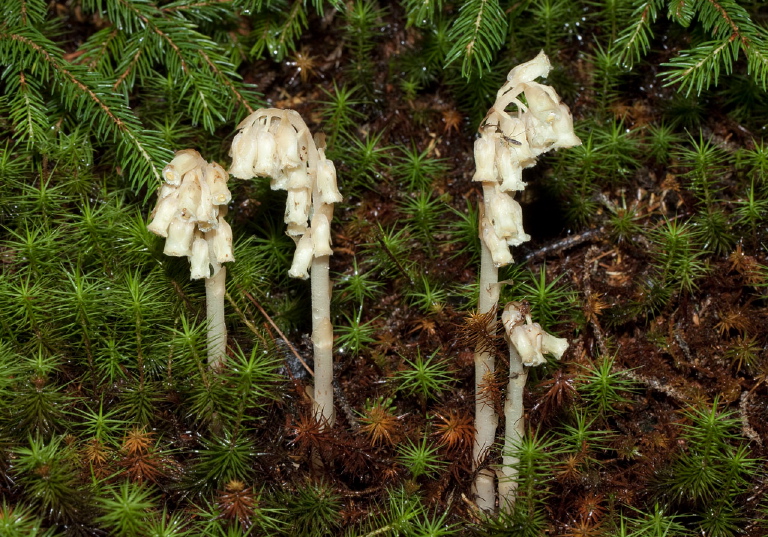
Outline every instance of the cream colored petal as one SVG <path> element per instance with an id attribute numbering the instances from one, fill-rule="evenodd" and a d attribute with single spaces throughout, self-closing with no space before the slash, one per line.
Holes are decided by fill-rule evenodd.
<path id="1" fill-rule="evenodd" d="M 306 279 L 309 278 L 309 269 L 313 256 L 313 247 L 311 234 L 311 230 L 308 230 L 308 232 L 304 234 L 298 242 L 291 267 L 288 273 L 290 277 L 302 279 Z"/>
<path id="2" fill-rule="evenodd" d="M 191 250 L 192 242 L 196 225 L 195 222 L 185 219 L 178 215 L 171 221 L 169 228 L 164 249 L 164 254 L 170 256 L 182 257 L 191 255 Z"/>
<path id="3" fill-rule="evenodd" d="M 209 248 L 206 240 L 201 236 L 194 239 L 190 259 L 190 278 L 194 280 L 197 279 L 206 278 L 210 277 Z"/>

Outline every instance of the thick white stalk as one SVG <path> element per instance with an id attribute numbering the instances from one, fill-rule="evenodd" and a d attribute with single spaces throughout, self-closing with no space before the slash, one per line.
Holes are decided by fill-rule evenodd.
<path id="1" fill-rule="evenodd" d="M 207 317 L 208 326 L 207 345 L 209 367 L 214 370 L 221 369 L 226 359 L 227 333 L 226 329 L 224 307 L 225 291 L 226 268 L 222 265 L 216 274 L 209 278 L 205 278 Z"/>
<path id="2" fill-rule="evenodd" d="M 330 320 L 330 307 L 331 289 L 329 275 L 329 255 L 313 257 L 310 271 L 312 303 L 312 337 L 314 352 L 314 409 L 316 418 L 323 424 L 333 425 L 335 416 L 333 402 L 333 390 L 332 386 L 333 372 L 333 332 Z"/>
<path id="3" fill-rule="evenodd" d="M 515 502 L 516 493 L 518 486 L 517 476 L 518 472 L 514 466 L 519 464 L 518 447 L 523 437 L 525 425 L 523 403 L 524 388 L 527 378 L 527 369 L 524 365 L 520 356 L 513 346 L 509 344 L 509 360 L 510 364 L 509 379 L 504 407 L 506 432 L 502 466 L 499 475 L 499 486 L 500 508 L 503 512 L 511 513 Z"/>
<path id="4" fill-rule="evenodd" d="M 473 453 L 473 468 L 477 469 L 488 456 L 495 440 L 496 431 L 498 424 L 498 417 L 491 402 L 484 398 L 481 391 L 484 378 L 495 371 L 494 356 L 490 353 L 476 351 L 474 356 L 475 364 L 475 426 L 476 432 Z M 493 262 L 490 251 L 481 239 L 481 262 L 478 313 L 484 314 L 494 310 L 497 306 L 499 296 L 498 279 L 498 270 Z M 477 505 L 486 512 L 495 510 L 496 498 L 493 469 L 485 467 L 478 472 L 474 486 Z M 490 323 L 492 333 L 495 333 L 495 318 Z"/>

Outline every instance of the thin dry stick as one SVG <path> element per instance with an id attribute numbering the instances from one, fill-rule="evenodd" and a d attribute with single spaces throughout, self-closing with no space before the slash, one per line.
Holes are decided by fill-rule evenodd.
<path id="1" fill-rule="evenodd" d="M 265 337 L 259 332 L 257 328 L 253 323 L 239 307 L 228 292 L 225 292 L 225 297 L 247 327 L 259 338 L 264 346 L 267 346 L 268 343 Z"/>
<path id="2" fill-rule="evenodd" d="M 300 355 L 296 349 L 263 308 L 247 291 L 240 289 L 243 294 L 249 301 L 255 305 L 270 324 L 277 332 L 295 356 L 307 371 L 314 377 L 314 372 L 308 365 Z"/>

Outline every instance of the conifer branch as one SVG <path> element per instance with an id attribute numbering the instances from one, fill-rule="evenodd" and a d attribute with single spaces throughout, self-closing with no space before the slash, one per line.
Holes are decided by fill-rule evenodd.
<path id="1" fill-rule="evenodd" d="M 36 139 L 34 127 L 35 119 L 33 111 L 36 105 L 42 108 L 42 101 L 38 99 L 35 99 L 30 87 L 26 79 L 24 71 L 19 71 L 19 81 L 18 79 L 19 89 L 18 95 L 24 102 L 23 112 L 26 125 L 23 129 L 27 132 L 28 140 L 31 143 Z M 33 100 L 37 100 L 38 102 L 34 104 Z"/>
<path id="2" fill-rule="evenodd" d="M 303 2 L 300 0 L 295 0 L 288 15 L 284 24 L 284 31 L 280 32 L 277 43 L 281 50 L 286 49 L 289 47 L 293 48 L 294 41 L 300 31 L 307 24 L 306 15 L 303 9 Z M 294 27 L 297 31 L 294 32 L 288 31 Z"/>
<path id="3" fill-rule="evenodd" d="M 143 51 L 144 50 L 140 48 L 134 53 L 133 57 L 129 63 L 128 67 L 122 72 L 113 85 L 113 90 L 118 90 L 119 88 L 133 70 L 138 62 Z"/>
<path id="4" fill-rule="evenodd" d="M 654 36 L 649 26 L 657 19 L 657 12 L 654 0 L 650 0 L 640 4 L 633 14 L 635 18 L 635 22 L 626 28 L 616 41 L 615 46 L 619 51 L 619 60 L 630 68 L 643 55 L 647 53 L 650 45 L 650 39 Z"/>
<path id="5" fill-rule="evenodd" d="M 255 22 L 252 34 L 256 39 L 250 50 L 250 54 L 252 58 L 262 57 L 265 48 L 275 61 L 282 61 L 290 49 L 294 49 L 296 41 L 307 24 L 307 19 L 303 0 L 295 0 L 283 19 L 278 19 L 271 13 L 265 13 Z"/>
<path id="6" fill-rule="evenodd" d="M 749 72 L 757 83 L 765 88 L 768 81 L 768 33 L 753 21 L 746 9 L 733 0 L 703 0 L 696 2 L 673 0 L 668 3 L 668 18 L 688 28 L 696 18 L 706 33 L 711 37 L 710 41 L 694 44 L 664 65 L 673 69 L 664 75 L 667 84 L 679 84 L 679 90 L 688 93 L 695 87 L 698 93 L 717 83 L 721 69 L 730 74 L 741 50 L 747 56 Z M 653 33 L 649 25 L 655 21 L 658 9 L 662 4 L 662 0 L 647 0 L 640 3 L 634 13 L 635 21 L 621 33 L 615 44 L 622 62 L 630 66 L 649 50 Z"/>
<path id="7" fill-rule="evenodd" d="M 205 52 L 201 50 L 201 55 L 222 84 L 224 84 L 247 111 L 250 115 L 254 110 L 245 97 L 235 86 L 232 82 L 231 79 L 222 72 Z"/>
<path id="8" fill-rule="evenodd" d="M 462 76 L 469 78 L 474 67 L 482 73 L 487 69 L 494 55 L 503 46 L 506 36 L 508 24 L 506 15 L 500 6 L 498 0 L 470 0 L 462 5 L 459 15 L 452 25 L 448 36 L 454 43 L 446 58 L 446 67 L 458 59 L 462 57 Z"/>
<path id="9" fill-rule="evenodd" d="M 88 59 L 88 69 L 93 70 L 97 69 L 101 62 L 107 55 L 110 44 L 119 36 L 119 32 L 117 28 L 113 27 L 108 29 L 109 30 L 106 38 L 100 45 L 97 50 L 90 54 L 88 50 L 81 48 L 85 53 L 80 57 L 85 61 Z M 102 33 L 103 31 L 96 34 Z"/>
<path id="10" fill-rule="evenodd" d="M 19 25 L 25 26 L 33 24 L 39 24 L 44 20 L 46 12 L 48 8 L 47 3 L 43 0 L 5 0 L 3 3 L 3 17 L 6 24 L 14 26 Z"/>
<path id="11" fill-rule="evenodd" d="M 232 64 L 225 58 L 218 44 L 196 30 L 195 25 L 181 15 L 182 4 L 178 2 L 160 9 L 153 4 L 137 3 L 130 0 L 115 0 L 111 12 L 109 4 L 106 11 L 121 34 L 129 36 L 125 47 L 115 53 L 121 60 L 114 89 L 125 84 L 128 91 L 133 87 L 134 73 L 142 79 L 157 76 L 169 76 L 178 81 L 179 97 L 187 100 L 187 107 L 194 123 L 201 122 L 207 130 L 212 132 L 217 122 L 225 121 L 234 106 L 238 105 L 250 112 L 254 111 L 247 95 L 235 82 L 237 75 Z M 208 13 L 209 21 L 229 13 L 223 9 L 223 2 L 204 3 L 216 10 Z M 168 75 L 159 75 L 152 65 L 157 61 L 162 61 Z M 158 50 L 166 50 L 168 54 L 157 54 Z M 198 16 L 205 18 L 201 13 L 197 12 Z M 107 47 L 106 39 L 102 47 Z"/>
<path id="12" fill-rule="evenodd" d="M 203 8 L 221 8 L 230 6 L 232 4 L 232 0 L 212 0 L 208 1 L 204 1 L 192 3 L 182 2 L 178 2 L 164 6 L 160 9 L 163 13 L 194 12 Z"/>
<path id="13" fill-rule="evenodd" d="M 76 95 L 84 96 L 107 121 L 96 123 L 96 135 L 103 134 L 103 130 L 111 130 L 135 149 L 139 157 L 134 153 L 125 153 L 122 160 L 129 166 L 134 163 L 138 169 L 133 170 L 133 182 L 135 186 L 142 186 L 145 182 L 148 173 L 155 177 L 159 184 L 161 177 L 156 162 L 160 162 L 166 158 L 160 148 L 151 149 L 142 141 L 136 131 L 139 127 L 139 123 L 129 110 L 112 95 L 95 89 L 84 80 L 88 73 L 83 78 L 76 76 L 74 72 L 77 66 L 70 64 L 61 58 L 61 53 L 55 45 L 47 40 L 35 30 L 28 28 L 14 32 L 6 30 L 0 34 L 0 62 L 21 70 L 28 64 L 30 69 L 38 68 L 43 75 L 51 71 L 64 87 L 62 94 L 65 107 L 82 118 L 86 111 L 86 103 L 77 100 Z M 17 66 L 18 49 L 11 47 L 11 43 L 17 43 L 36 54 L 31 56 L 21 57 L 21 66 Z M 42 60 L 42 64 L 37 64 L 35 58 Z M 143 134 L 144 139 L 148 139 L 147 134 Z"/>
<path id="14" fill-rule="evenodd" d="M 181 52 L 180 48 L 169 36 L 169 35 L 162 31 L 154 21 L 140 12 L 132 3 L 129 3 L 124 0 L 120 0 L 121 3 L 133 11 L 135 15 L 139 18 L 146 27 L 150 29 L 165 41 L 166 41 L 171 48 L 176 54 L 181 66 L 182 71 L 187 74 L 188 74 L 187 64 Z"/>

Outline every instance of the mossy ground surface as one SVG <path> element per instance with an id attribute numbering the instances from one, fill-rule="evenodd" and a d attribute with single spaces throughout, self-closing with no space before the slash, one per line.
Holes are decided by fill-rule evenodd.
<path id="1" fill-rule="evenodd" d="M 531 443 L 522 467 L 519 506 L 514 516 L 485 521 L 472 502 L 473 348 L 481 340 L 497 351 L 501 374 L 485 383 L 488 402 L 502 409 L 506 344 L 479 333 L 474 315 L 479 265 L 472 150 L 477 124 L 511 65 L 530 59 L 549 38 L 503 50 L 485 77 L 462 83 L 459 71 L 436 72 L 428 56 L 435 47 L 432 30 L 406 26 L 403 7 L 393 4 L 365 24 L 360 45 L 350 19 L 329 8 L 324 19 L 310 12 L 308 28 L 283 61 L 244 61 L 238 70 L 270 106 L 300 111 L 313 132 L 325 131 L 346 201 L 337 206 L 333 226 L 336 424 L 323 431 L 313 419 L 305 389 L 312 379 L 295 354 L 311 365 L 309 284 L 287 279 L 293 246 L 282 230 L 283 194 L 269 191 L 264 182 L 231 180 L 230 217 L 237 245 L 228 285 L 229 362 L 220 376 L 205 370 L 204 285 L 189 281 L 186 261 L 162 256 L 162 240 L 143 229 L 155 199 L 130 189 L 106 152 L 84 163 L 76 133 L 56 159 L 18 147 L 8 121 L 3 120 L 0 274 L 0 535 L 59 534 L 108 535 L 542 535 L 765 535 L 766 443 L 768 439 L 768 154 L 764 133 L 768 110 L 764 91 L 747 105 L 740 98 L 751 85 L 738 74 L 698 97 L 683 97 L 657 79 L 658 69 L 686 40 L 673 28 L 658 38 L 670 47 L 654 51 L 631 71 L 601 68 L 600 48 L 612 35 L 601 22 L 585 24 L 593 33 L 559 32 L 548 50 L 555 68 L 549 81 L 570 105 L 583 146 L 549 155 L 523 174 L 529 188 L 519 197 L 530 242 L 512 251 L 517 264 L 501 271 L 502 300 L 528 300 L 534 320 L 571 344 L 563 359 L 530 371 L 525 403 Z M 193 147 L 226 166 L 235 124 L 207 135 L 188 125 L 171 150 Z M 90 34 L 100 26 L 60 3 L 66 32 Z M 162 102 L 141 101 L 139 108 L 157 124 L 165 120 Z M 603 16 L 594 4 L 585 4 L 590 16 Z M 501 464 L 500 449 L 487 463 Z"/>

